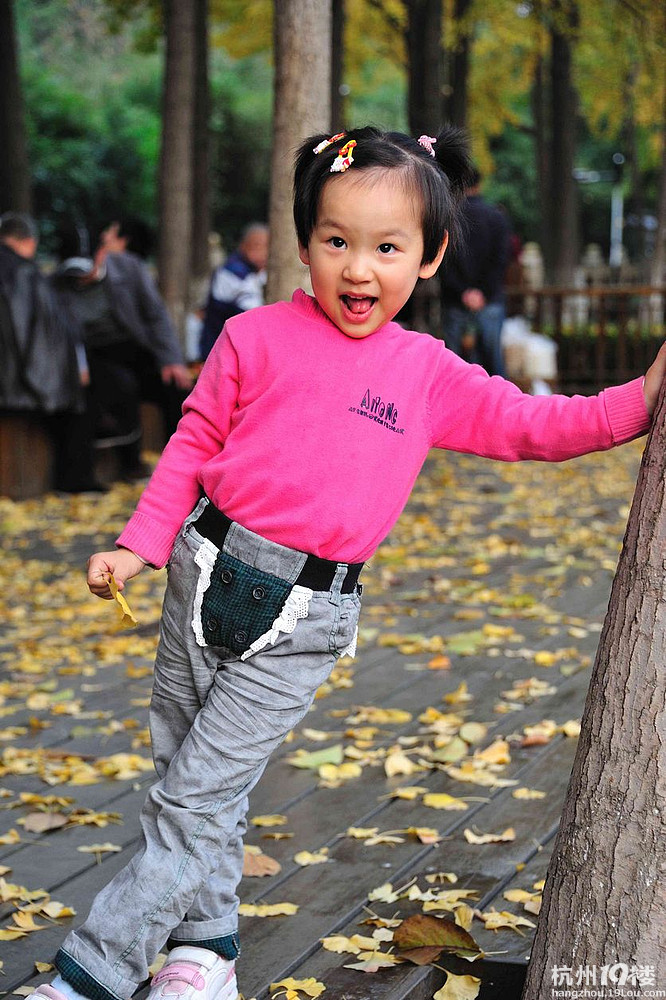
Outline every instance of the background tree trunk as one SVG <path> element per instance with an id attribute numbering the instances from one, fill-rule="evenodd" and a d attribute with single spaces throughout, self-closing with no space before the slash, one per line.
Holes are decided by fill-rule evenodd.
<path id="1" fill-rule="evenodd" d="M 210 103 L 208 63 L 208 0 L 195 0 L 195 41 L 192 164 L 192 243 L 191 266 L 192 287 L 190 299 L 192 303 L 200 304 L 208 284 L 210 267 L 209 262 L 210 202 L 210 138 L 209 129 Z"/>
<path id="2" fill-rule="evenodd" d="M 0 0 L 0 138 L 0 212 L 11 210 L 30 214 L 32 210 L 31 187 L 28 158 L 24 105 L 19 69 L 18 49 L 13 4 L 12 0 Z"/>
<path id="3" fill-rule="evenodd" d="M 466 127 L 467 121 L 469 64 L 471 43 L 471 39 L 467 30 L 460 30 L 462 21 L 470 5 L 470 0 L 455 0 L 454 15 L 456 26 L 457 41 L 452 51 L 447 52 L 446 56 L 448 69 L 447 74 L 448 84 L 446 89 L 445 110 L 445 116 L 448 121 L 462 128 Z"/>
<path id="4" fill-rule="evenodd" d="M 573 173 L 575 161 L 578 103 L 572 80 L 572 50 L 578 22 L 576 7 L 565 0 L 555 0 L 553 5 L 554 25 L 551 31 L 551 142 L 551 201 L 553 213 L 554 277 L 558 284 L 571 285 L 578 256 L 578 222 L 577 187 Z"/>
<path id="5" fill-rule="evenodd" d="M 540 212 L 540 243 L 547 273 L 552 276 L 554 257 L 553 235 L 554 215 L 551 193 L 550 129 L 546 88 L 544 80 L 545 70 L 543 57 L 539 57 L 536 65 L 531 97 L 534 126 L 534 149 Z"/>
<path id="6" fill-rule="evenodd" d="M 334 134 L 345 130 L 345 96 L 342 91 L 344 72 L 344 39 L 345 17 L 345 0 L 332 0 L 331 67 L 331 129 Z"/>
<path id="7" fill-rule="evenodd" d="M 651 263 L 650 274 L 651 285 L 660 285 L 664 284 L 666 273 L 666 89 L 665 92 L 665 103 L 661 127 L 662 135 L 662 155 L 659 185 L 659 193 L 657 209 L 657 227 L 654 251 Z"/>
<path id="8" fill-rule="evenodd" d="M 639 477 L 585 707 L 580 738 L 560 828 L 549 870 L 523 1000 L 545 1000 L 554 988 L 553 969 L 597 966 L 599 977 L 603 967 L 621 963 L 653 967 L 656 987 L 666 988 L 666 749 L 666 599 L 665 594 L 666 510 L 664 456 L 666 449 L 666 393 L 662 391 Z"/>
<path id="9" fill-rule="evenodd" d="M 196 0 L 164 0 L 164 10 L 166 45 L 163 99 L 163 120 L 159 175 L 159 226 L 158 265 L 161 290 L 173 321 L 181 337 L 184 333 L 190 271 L 192 228 L 192 158 Z"/>
<path id="10" fill-rule="evenodd" d="M 436 135 L 441 125 L 442 61 L 441 35 L 442 31 L 442 0 L 409 0 L 406 4 L 408 19 L 406 38 L 408 58 L 408 117 L 410 134 L 417 138 L 420 134 Z"/>
<path id="11" fill-rule="evenodd" d="M 330 130 L 331 0 L 274 0 L 275 85 L 274 90 L 274 118 L 269 221 L 271 235 L 266 298 L 268 302 L 290 298 L 295 288 L 307 280 L 307 271 L 299 262 L 292 210 L 293 159 L 296 148 L 307 135 Z"/>

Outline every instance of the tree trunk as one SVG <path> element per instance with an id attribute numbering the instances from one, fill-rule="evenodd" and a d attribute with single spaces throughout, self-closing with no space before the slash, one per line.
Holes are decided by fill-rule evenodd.
<path id="1" fill-rule="evenodd" d="M 274 32 L 275 66 L 273 140 L 269 221 L 271 235 L 268 269 L 267 302 L 290 298 L 295 288 L 307 281 L 307 270 L 300 264 L 294 227 L 291 201 L 294 153 L 300 142 L 309 134 L 330 131 L 331 0 L 274 0 Z"/>
<path id="2" fill-rule="evenodd" d="M 161 290 L 173 321 L 180 335 L 184 337 L 190 269 L 192 229 L 192 160 L 196 0 L 164 0 L 166 46 L 163 99 L 162 143 L 159 172 L 159 217 L 160 221 L 158 264 Z"/>
<path id="3" fill-rule="evenodd" d="M 331 130 L 335 133 L 345 130 L 345 103 L 343 90 L 344 60 L 345 0 L 332 0 L 331 70 Z"/>
<path id="4" fill-rule="evenodd" d="M 540 209 L 540 220 L 539 230 L 541 247 L 546 271 L 550 280 L 552 280 L 554 257 L 553 238 L 554 214 L 551 193 L 550 131 L 548 110 L 549 106 L 546 97 L 546 88 L 544 80 L 545 70 L 543 57 L 539 57 L 536 64 L 531 96 L 532 110 L 534 125 L 535 154 L 538 197 Z"/>
<path id="5" fill-rule="evenodd" d="M 456 24 L 457 41 L 454 49 L 447 53 L 448 75 L 447 97 L 445 104 L 446 118 L 453 124 L 465 129 L 467 122 L 469 65 L 471 42 L 470 36 L 467 30 L 460 32 L 460 25 L 470 5 L 470 0 L 456 0 L 454 10 L 454 17 Z"/>
<path id="6" fill-rule="evenodd" d="M 408 57 L 408 117 L 410 134 L 416 137 L 422 134 L 436 135 L 441 125 L 442 60 L 441 34 L 442 30 L 442 0 L 407 0 L 408 23 L 406 36 Z"/>
<path id="7" fill-rule="evenodd" d="M 578 210 L 576 182 L 573 173 L 575 159 L 578 103 L 572 80 L 572 52 L 578 19 L 576 7 L 565 0 L 554 0 L 552 10 L 557 20 L 551 31 L 551 120 L 552 124 L 551 173 L 551 202 L 553 210 L 554 274 L 556 282 L 562 285 L 571 285 L 578 256 Z M 560 29 L 561 18 L 566 19 L 566 24 Z"/>
<path id="8" fill-rule="evenodd" d="M 201 289 L 209 281 L 210 183 L 210 140 L 209 129 L 210 101 L 208 63 L 208 0 L 195 0 L 195 46 L 193 131 L 192 154 L 192 250 L 191 265 L 192 289 L 191 302 L 201 301 Z"/>
<path id="9" fill-rule="evenodd" d="M 666 394 L 663 390 L 645 452 L 585 706 L 580 739 L 560 828 L 549 870 L 523 1000 L 542 1000 L 557 989 L 576 983 L 576 971 L 596 968 L 596 983 L 590 979 L 582 985 L 637 987 L 624 967 L 644 966 L 644 986 L 666 987 L 666 747 L 666 590 L 665 586 L 666 516 L 664 457 L 666 449 Z M 622 996 L 644 996 L 643 992 L 622 992 Z"/>
<path id="10" fill-rule="evenodd" d="M 24 104 L 19 69 L 18 51 L 13 4 L 12 0 L 0 0 L 0 137 L 0 212 L 13 211 L 31 213 L 32 209 L 31 186 L 28 159 Z"/>
<path id="11" fill-rule="evenodd" d="M 650 283 L 656 286 L 663 285 L 666 279 L 666 89 L 665 91 L 665 100 L 661 125 L 662 139 L 662 153 L 657 211 L 657 226 L 655 244 L 650 270 Z"/>

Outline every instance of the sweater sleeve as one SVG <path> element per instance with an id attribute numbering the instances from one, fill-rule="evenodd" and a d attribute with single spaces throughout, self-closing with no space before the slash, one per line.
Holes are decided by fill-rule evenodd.
<path id="1" fill-rule="evenodd" d="M 152 566 L 163 567 L 168 560 L 177 534 L 184 520 L 191 512 L 201 495 L 200 474 L 203 466 L 223 449 L 237 402 L 239 389 L 239 372 L 238 357 L 225 328 L 216 342 L 192 392 L 183 404 L 183 415 L 174 434 L 167 445 L 133 515 L 117 540 L 116 545 L 130 549 Z"/>
<path id="2" fill-rule="evenodd" d="M 479 366 L 468 364 L 442 346 L 440 360 L 430 387 L 429 405 L 433 446 L 506 461 L 524 460 L 561 461 L 594 451 L 605 450 L 634 438 L 647 431 L 650 423 L 640 378 L 623 385 L 609 388 L 594 396 L 532 396 L 525 394 L 512 383 L 498 376 L 491 377 Z"/>

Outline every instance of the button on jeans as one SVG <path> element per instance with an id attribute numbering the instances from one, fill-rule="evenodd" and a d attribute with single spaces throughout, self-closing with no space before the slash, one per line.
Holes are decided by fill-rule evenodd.
<path id="1" fill-rule="evenodd" d="M 299 620 L 293 633 L 280 633 L 274 643 L 242 660 L 225 650 L 197 644 L 192 623 L 199 568 L 193 559 L 204 540 L 192 523 L 208 501 L 204 498 L 185 523 L 171 557 L 161 622 L 150 715 L 153 755 L 159 780 L 151 787 L 141 814 L 142 839 L 136 855 L 96 897 L 86 922 L 67 936 L 55 960 L 60 973 L 80 992 L 94 1000 L 128 999 L 148 976 L 148 967 L 166 943 L 203 945 L 233 958 L 237 948 L 227 951 L 228 943 L 237 944 L 237 886 L 241 878 L 248 795 L 265 769 L 269 757 L 309 709 L 318 687 L 327 679 L 338 655 L 353 641 L 360 608 L 359 594 L 340 593 L 347 566 L 339 564 L 330 591 L 313 593 L 306 618 Z M 304 554 L 275 544 L 233 523 L 222 550 L 249 565 L 288 581 L 294 581 L 305 560 Z"/>

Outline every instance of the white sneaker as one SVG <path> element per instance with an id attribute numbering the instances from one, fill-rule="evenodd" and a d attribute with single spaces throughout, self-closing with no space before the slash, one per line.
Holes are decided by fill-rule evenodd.
<path id="1" fill-rule="evenodd" d="M 67 1000 L 66 996 L 59 990 L 50 985 L 44 984 L 45 985 L 38 986 L 31 995 L 36 1000 Z"/>
<path id="2" fill-rule="evenodd" d="M 209 950 L 192 946 L 179 946 L 171 951 L 163 968 L 152 978 L 150 991 L 146 1000 L 167 1000 L 176 996 L 181 1000 L 236 1000 L 238 993 L 234 962 L 226 960 Z M 57 998 L 47 998 L 47 1000 L 57 1000 Z"/>

